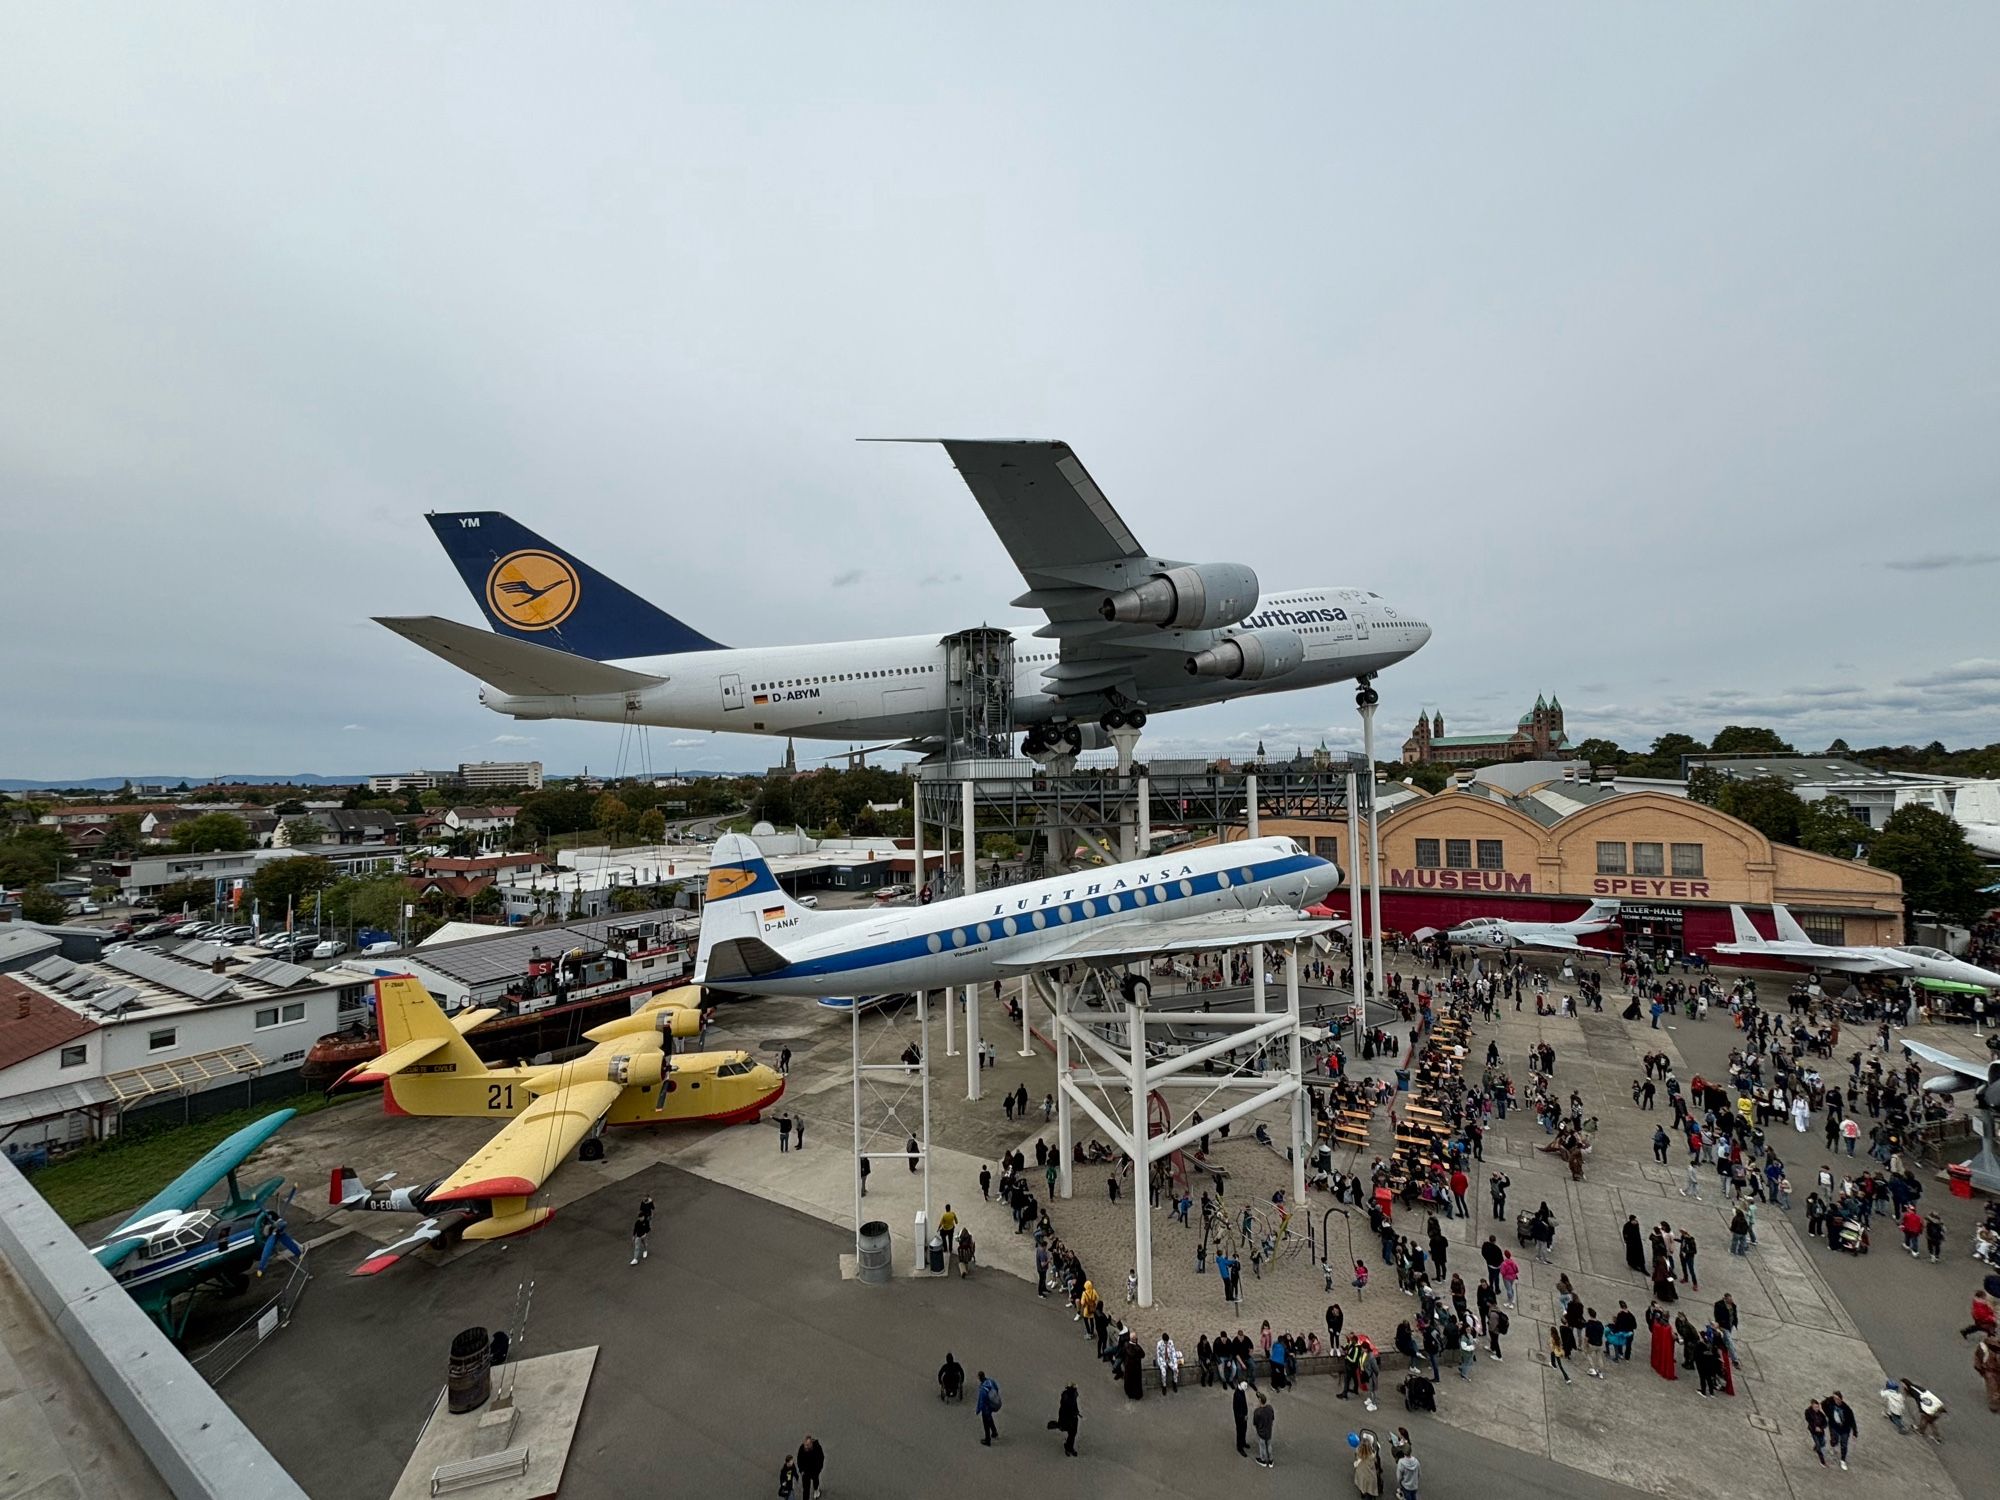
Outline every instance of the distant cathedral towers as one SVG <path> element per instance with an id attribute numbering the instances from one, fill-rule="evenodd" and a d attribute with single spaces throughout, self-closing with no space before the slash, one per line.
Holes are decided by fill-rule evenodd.
<path id="1" fill-rule="evenodd" d="M 1405 764 L 1465 764 L 1512 760 L 1560 758 L 1572 750 L 1565 731 L 1564 714 L 1559 698 L 1538 696 L 1531 711 L 1521 716 L 1511 732 L 1446 736 L 1442 711 L 1419 715 L 1411 735 L 1404 743 L 1402 759 Z"/>

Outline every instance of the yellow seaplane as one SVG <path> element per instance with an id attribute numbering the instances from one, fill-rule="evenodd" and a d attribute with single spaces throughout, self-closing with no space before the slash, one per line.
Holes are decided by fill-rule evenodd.
<path id="1" fill-rule="evenodd" d="M 492 1014 L 478 1009 L 449 1017 L 415 978 L 399 976 L 377 980 L 375 1000 L 384 1053 L 349 1070 L 340 1085 L 382 1085 L 386 1113 L 430 1117 L 494 1117 L 508 1122 L 457 1171 L 420 1189 L 376 1196 L 384 1206 L 432 1214 L 413 1235 L 364 1261 L 353 1274 L 375 1274 L 418 1246 L 443 1239 L 496 1239 L 536 1228 L 553 1215 L 553 1207 L 529 1207 L 528 1200 L 571 1152 L 602 1126 L 682 1122 L 732 1123 L 755 1120 L 784 1093 L 785 1078 L 742 1050 L 672 1054 L 670 1038 L 695 1036 L 700 1030 L 699 988 L 687 986 L 656 996 L 638 1010 L 587 1031 L 593 1050 L 560 1064 L 493 1067 L 479 1058 L 464 1034 Z M 373 1207 L 366 1194 L 342 1204 L 337 1193 L 336 1206 Z"/>

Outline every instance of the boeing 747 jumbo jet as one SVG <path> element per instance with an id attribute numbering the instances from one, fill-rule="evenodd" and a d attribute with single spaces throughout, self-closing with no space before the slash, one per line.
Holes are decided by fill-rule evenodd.
<path id="1" fill-rule="evenodd" d="M 1237 563 L 1181 563 L 1143 549 L 1067 445 L 1057 441 L 943 441 L 944 445 L 1028 586 L 1012 605 L 1044 613 L 1044 626 L 1000 631 L 996 671 L 1013 685 L 1012 716 L 1030 754 L 1073 752 L 1105 743 L 1100 730 L 1142 729 L 1151 713 L 1359 678 L 1363 682 L 1424 646 L 1429 626 L 1365 588 L 1327 586 L 1263 595 L 1255 572 Z M 817 739 L 934 741 L 942 737 L 954 660 L 943 631 L 894 638 L 786 646 L 728 648 L 637 596 L 499 512 L 432 513 L 428 521 L 493 627 L 490 632 L 433 616 L 383 618 L 378 622 L 480 680 L 482 705 L 516 719 L 572 719 Z"/>
<path id="2" fill-rule="evenodd" d="M 1333 922 L 1306 918 L 1298 908 L 1328 895 L 1340 882 L 1339 868 L 1281 836 L 1192 849 L 912 907 L 878 912 L 815 912 L 796 906 L 775 881 L 754 841 L 731 833 L 717 840 L 708 876 L 695 978 L 702 986 L 744 994 L 797 996 L 942 988 L 985 983 L 1072 963 L 1111 965 L 1157 954 L 1302 940 L 1332 929 Z"/>
<path id="3" fill-rule="evenodd" d="M 2000 990 L 2000 973 L 1968 962 L 1936 948 L 1914 945 L 1886 947 L 1829 945 L 1813 941 L 1783 905 L 1773 903 L 1772 913 L 1778 939 L 1764 940 L 1740 905 L 1730 907 L 1735 942 L 1715 944 L 1714 951 L 1721 954 L 1760 957 L 1783 961 L 1809 969 L 1926 978 L 1980 986 L 1990 990 Z"/>
<path id="4" fill-rule="evenodd" d="M 1593 901 L 1582 916 L 1563 923 L 1533 923 L 1491 918 L 1471 919 L 1450 929 L 1448 935 L 1452 943 L 1487 949 L 1533 948 L 1575 954 L 1605 952 L 1580 943 L 1582 937 L 1604 932 L 1619 923 L 1620 903 L 1615 900 Z"/>

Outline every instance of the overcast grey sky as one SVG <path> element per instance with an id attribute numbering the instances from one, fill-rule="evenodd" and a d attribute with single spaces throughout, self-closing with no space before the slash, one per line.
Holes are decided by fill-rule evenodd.
<path id="1" fill-rule="evenodd" d="M 1019 582 L 941 450 L 854 443 L 868 434 L 1066 438 L 1149 548 L 1255 566 L 1267 586 L 1358 583 L 1418 609 L 1436 637 L 1381 684 L 1388 745 L 1429 705 L 1459 731 L 1507 724 L 1543 690 L 1561 694 L 1574 738 L 1769 721 L 1802 742 L 2000 739 L 2000 233 L 2000 9 L 1987 5 L 1491 6 L 384 5 L 8 6 L 0 15 L 0 510 L 10 609 L 0 647 L 0 776 L 390 769 L 506 754 L 609 768 L 618 729 L 497 720 L 461 675 L 367 622 L 382 612 L 480 617 L 420 518 L 427 508 L 504 508 L 723 641 L 747 645 L 950 628 L 1003 618 Z M 1329 688 L 1156 720 L 1153 753 L 1352 738 L 1351 693 Z M 767 765 L 771 744 L 653 730 L 653 764 Z"/>

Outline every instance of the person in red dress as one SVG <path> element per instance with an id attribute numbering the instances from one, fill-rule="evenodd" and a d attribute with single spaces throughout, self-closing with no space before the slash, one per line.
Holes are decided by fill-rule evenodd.
<path id="1" fill-rule="evenodd" d="M 1647 1319 L 1650 1330 L 1650 1362 L 1656 1374 L 1667 1380 L 1677 1380 L 1676 1340 L 1671 1320 L 1655 1305 L 1648 1310 Z"/>

